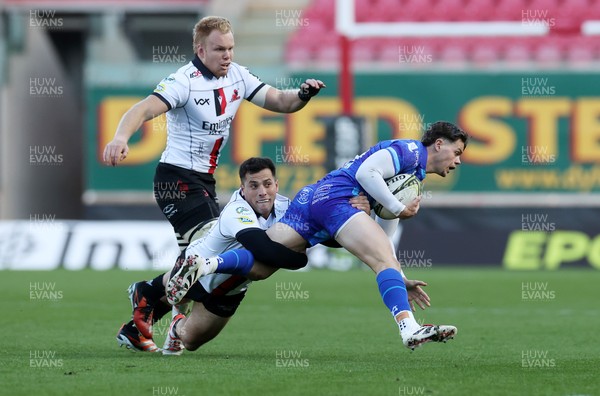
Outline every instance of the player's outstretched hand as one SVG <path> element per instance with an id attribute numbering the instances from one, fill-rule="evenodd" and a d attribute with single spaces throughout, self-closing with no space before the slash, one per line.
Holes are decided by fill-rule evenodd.
<path id="1" fill-rule="evenodd" d="M 427 307 L 431 306 L 430 299 L 428 295 L 420 286 L 427 286 L 427 283 L 419 280 L 411 280 L 405 279 L 405 285 L 408 293 L 408 297 L 411 307 L 412 311 L 416 311 L 415 304 L 423 310 Z"/>
<path id="2" fill-rule="evenodd" d="M 312 79 L 308 79 L 300 85 L 300 90 L 298 94 L 301 100 L 306 101 L 310 100 L 310 98 L 316 95 L 320 92 L 320 89 L 326 87 L 324 83 L 320 80 Z"/>
<path id="3" fill-rule="evenodd" d="M 404 210 L 400 213 L 398 217 L 402 220 L 408 219 L 416 215 L 419 209 L 422 196 L 418 196 L 409 203 L 406 206 Z"/>
<path id="4" fill-rule="evenodd" d="M 113 139 L 112 141 L 107 144 L 104 150 L 103 155 L 103 161 L 108 165 L 116 166 L 118 162 L 124 160 L 127 156 L 129 149 L 127 143 L 117 139 Z"/>
<path id="5" fill-rule="evenodd" d="M 352 198 L 349 201 L 352 206 L 353 207 L 363 211 L 370 215 L 371 208 L 368 200 L 364 193 L 360 192 L 359 195 Z"/>

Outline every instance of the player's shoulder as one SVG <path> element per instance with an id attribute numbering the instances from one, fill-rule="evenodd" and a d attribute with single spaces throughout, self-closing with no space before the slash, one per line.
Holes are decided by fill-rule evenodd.
<path id="1" fill-rule="evenodd" d="M 258 226 L 258 220 L 256 215 L 249 203 L 242 197 L 239 190 L 237 190 L 222 211 L 219 217 L 218 224 L 218 228 L 220 233 L 225 236 L 234 237 L 236 232 L 242 227 L 243 228 Z"/>
<path id="2" fill-rule="evenodd" d="M 193 73 L 198 70 L 192 61 L 191 61 L 177 69 L 175 73 L 173 73 L 186 78 L 188 79 L 188 80 L 194 77 Z"/>
<path id="3" fill-rule="evenodd" d="M 405 139 L 398 139 L 391 145 L 399 152 L 401 160 L 399 165 L 401 169 L 415 169 L 421 167 L 426 165 L 421 163 L 426 159 L 426 150 L 423 145 L 419 140 Z"/>
<path id="4" fill-rule="evenodd" d="M 251 77 L 252 76 L 260 80 L 260 78 L 249 70 L 249 68 L 247 67 L 234 62 L 231 62 L 230 67 L 230 72 L 233 72 L 238 76 L 245 79 Z"/>
<path id="5" fill-rule="evenodd" d="M 195 68 L 191 62 L 181 67 L 176 71 L 163 78 L 157 86 L 155 92 L 159 92 L 166 90 L 169 86 L 174 87 L 181 86 L 181 84 L 185 85 L 189 85 L 190 79 L 188 75 Z"/>
<path id="6" fill-rule="evenodd" d="M 221 213 L 221 216 L 226 215 L 231 216 L 240 215 L 240 214 L 244 215 L 250 213 L 254 213 L 250 205 L 244 198 L 241 194 L 240 190 L 236 190 L 232 195 L 229 202 L 226 204 Z"/>
<path id="7" fill-rule="evenodd" d="M 249 72 L 248 68 L 235 62 L 231 62 L 230 65 L 230 71 L 235 71 L 233 72 L 238 73 Z"/>
<path id="8" fill-rule="evenodd" d="M 418 140 L 410 139 L 394 139 L 392 140 L 384 141 L 385 145 L 388 147 L 392 146 L 393 147 L 399 148 L 403 150 L 412 151 L 418 151 L 422 147 L 422 143 Z"/>

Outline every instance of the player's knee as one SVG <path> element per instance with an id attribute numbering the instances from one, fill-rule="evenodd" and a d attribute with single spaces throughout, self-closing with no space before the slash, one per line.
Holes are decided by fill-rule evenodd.
<path id="1" fill-rule="evenodd" d="M 186 350 L 190 351 L 194 351 L 200 348 L 204 343 L 194 342 L 187 342 L 182 340 L 182 342 Z"/>
<path id="2" fill-rule="evenodd" d="M 215 338 L 216 334 L 215 334 L 209 333 L 211 334 L 204 334 L 200 336 L 193 339 L 182 339 L 182 342 L 187 351 L 194 351 L 200 348 L 200 347 L 208 342 L 214 338 Z"/>
<path id="3" fill-rule="evenodd" d="M 189 244 L 194 241 L 201 239 L 208 234 L 213 225 L 217 222 L 218 218 L 214 218 L 206 221 L 204 221 L 193 227 L 184 234 L 183 237 L 184 241 Z"/>
<path id="4" fill-rule="evenodd" d="M 252 280 L 253 281 L 258 281 L 263 280 L 269 277 L 270 275 L 264 273 L 259 271 L 255 271 L 257 272 L 252 272 L 248 273 L 248 279 Z"/>

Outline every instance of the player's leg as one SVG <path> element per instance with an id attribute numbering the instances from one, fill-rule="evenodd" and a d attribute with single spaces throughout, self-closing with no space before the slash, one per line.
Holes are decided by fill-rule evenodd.
<path id="1" fill-rule="evenodd" d="M 174 304 L 186 295 L 187 291 L 196 281 L 201 276 L 212 273 L 235 273 L 243 276 L 263 279 L 275 271 L 262 267 L 258 264 L 254 267 L 254 256 L 246 250 L 238 249 L 229 251 L 212 258 L 195 257 L 191 255 L 179 266 L 178 270 L 172 273 L 166 288 L 168 292 L 167 297 L 169 303 Z M 307 204 L 315 189 L 307 187 L 299 192 L 281 220 L 267 230 L 267 235 L 270 239 L 296 252 L 304 252 L 308 238 L 295 230 L 310 234 L 317 232 L 306 219 L 309 217 Z M 269 266 L 276 268 L 275 264 Z"/>
<path id="2" fill-rule="evenodd" d="M 167 164 L 160 163 L 157 167 L 154 179 L 154 195 L 157 203 L 166 217 L 173 226 L 179 248 L 183 252 L 191 242 L 202 238 L 211 228 L 219 213 L 219 209 L 216 199 L 215 185 L 214 178 L 210 175 L 205 175 Z M 152 324 L 159 320 L 172 309 L 174 316 L 181 311 L 178 307 L 172 307 L 160 300 L 165 294 L 163 278 L 166 274 L 161 274 L 150 281 L 136 283 L 132 300 L 134 322 L 144 336 L 152 339 Z"/>
<path id="3" fill-rule="evenodd" d="M 259 262 L 254 262 L 253 266 L 246 276 L 249 279 L 253 281 L 258 281 L 266 279 L 278 270 L 278 268 L 273 267 L 263 264 Z"/>
<path id="4" fill-rule="evenodd" d="M 267 235 L 272 241 L 277 242 L 290 249 L 296 251 L 301 252 L 305 251 L 306 246 L 306 242 L 299 233 L 298 233 L 291 227 L 284 223 L 278 222 L 271 227 L 266 231 Z M 266 279 L 278 270 L 278 268 L 266 265 L 260 262 L 255 261 L 252 266 L 246 277 L 253 281 Z"/>
<path id="5" fill-rule="evenodd" d="M 400 271 L 400 266 L 393 253 L 392 246 L 383 229 L 370 217 L 360 212 L 351 217 L 347 222 L 340 227 L 335 236 L 337 241 L 350 252 L 370 267 L 377 275 L 377 281 L 380 293 L 383 301 L 390 311 L 399 327 L 405 345 L 412 349 L 428 341 L 443 341 L 454 336 L 457 329 L 453 326 L 420 326 L 415 320 L 410 307 L 406 285 Z"/>
<path id="6" fill-rule="evenodd" d="M 224 295 L 215 295 L 209 294 L 197 283 L 194 287 L 198 286 L 198 289 L 192 297 L 197 300 L 202 300 L 202 302 L 194 301 L 192 309 L 190 314 L 187 318 L 183 315 L 177 315 L 171 323 L 163 349 L 163 354 L 181 354 L 184 348 L 193 351 L 197 349 L 217 336 L 225 326 L 238 308 L 245 295 L 245 291 L 230 296 Z"/>
<path id="7" fill-rule="evenodd" d="M 172 309 L 170 305 L 166 303 L 166 299 L 164 299 L 164 290 L 162 293 L 160 288 L 155 286 L 162 278 L 164 273 L 149 281 L 142 281 L 131 284 L 128 289 L 129 296 L 132 307 L 132 322 L 137 330 L 146 338 L 151 340 L 153 337 L 153 325 Z"/>
<path id="8" fill-rule="evenodd" d="M 200 277 L 214 273 L 234 274 L 242 276 L 252 280 L 259 280 L 264 279 L 276 271 L 277 267 L 276 261 L 286 261 L 282 257 L 291 249 L 294 261 L 300 256 L 306 264 L 306 257 L 304 253 L 306 242 L 301 235 L 288 225 L 278 222 L 267 230 L 267 235 L 271 241 L 277 242 L 287 248 L 281 255 L 273 254 L 274 260 L 266 265 L 255 260 L 251 252 L 245 249 L 233 249 L 212 257 L 202 257 L 192 244 L 186 251 L 184 260 L 179 260 L 177 265 L 170 274 L 166 287 L 167 301 L 171 304 L 178 304 L 186 295 L 188 291 Z M 285 216 L 292 210 L 291 206 Z"/>
<path id="9" fill-rule="evenodd" d="M 370 267 L 376 274 L 386 269 L 391 268 L 400 271 L 400 265 L 394 257 L 391 244 L 384 230 L 370 217 L 362 212 L 357 212 L 338 229 L 335 239 L 350 252 Z"/>
<path id="10" fill-rule="evenodd" d="M 182 343 L 184 348 L 190 351 L 194 351 L 217 336 L 229 321 L 229 317 L 225 318 L 214 314 L 207 310 L 203 303 L 194 302 L 190 315 L 187 317 L 182 317 L 174 320 L 168 335 L 168 341 L 171 345 L 178 340 Z M 176 348 L 165 345 L 163 349 L 163 354 L 174 354 L 169 352 Z"/>
<path id="11" fill-rule="evenodd" d="M 134 325 L 132 320 L 130 322 L 123 324 L 119 329 L 116 336 L 117 341 L 119 346 L 125 346 L 126 348 L 135 352 L 160 352 L 160 349 L 156 345 L 152 339 L 148 339 L 142 335 Z"/>
<path id="12" fill-rule="evenodd" d="M 145 337 L 152 339 L 152 325 L 158 321 L 171 310 L 173 318 L 180 313 L 185 313 L 186 309 L 186 305 L 180 305 L 172 306 L 168 304 L 165 295 L 165 285 L 171 271 L 161 274 L 150 281 L 137 282 L 131 285 L 129 290 L 131 303 L 133 308 L 133 321 L 136 326 Z M 180 248 L 184 246 L 181 255 L 173 266 L 175 267 L 185 254 L 185 249 L 190 243 L 203 238 L 214 224 L 217 219 L 211 219 L 202 222 L 188 231 L 181 239 L 184 243 L 180 243 Z"/>

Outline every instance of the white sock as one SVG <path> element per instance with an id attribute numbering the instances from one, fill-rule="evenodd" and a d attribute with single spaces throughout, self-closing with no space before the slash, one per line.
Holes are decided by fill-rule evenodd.
<path id="1" fill-rule="evenodd" d="M 398 324 L 400 331 L 400 333 L 403 339 L 406 337 L 411 335 L 421 327 L 416 321 L 412 312 L 408 311 L 401 311 L 403 312 L 407 312 L 409 316 L 399 321 Z"/>
<path id="2" fill-rule="evenodd" d="M 210 258 L 206 258 L 205 261 L 205 268 L 203 272 L 204 275 L 211 274 L 216 272 L 218 267 L 219 261 L 217 257 L 212 257 Z"/>

